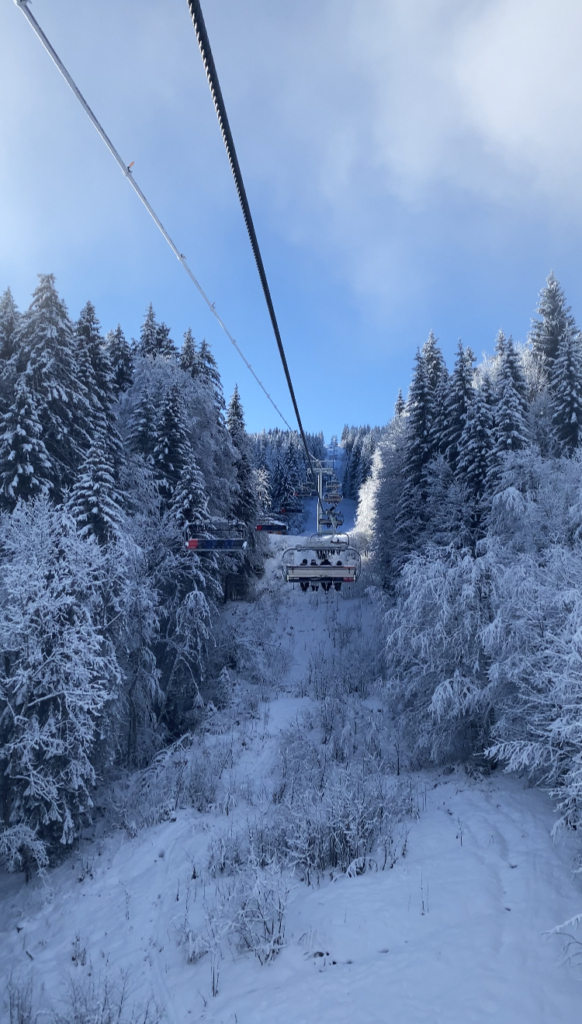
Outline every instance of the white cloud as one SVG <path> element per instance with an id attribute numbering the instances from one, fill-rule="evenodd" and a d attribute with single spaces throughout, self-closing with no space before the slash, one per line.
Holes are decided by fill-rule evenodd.
<path id="1" fill-rule="evenodd" d="M 581 216 L 582 198 L 578 172 L 581 157 L 582 69 L 578 54 L 582 15 L 580 0 L 575 0 L 396 0 L 297 0 L 292 4 L 261 0 L 214 0 L 203 5 L 244 173 L 255 211 L 290 242 L 313 253 L 364 302 L 373 296 L 383 310 L 419 288 L 427 272 L 423 248 L 435 247 L 439 234 L 459 247 L 472 247 L 487 208 L 485 244 L 496 245 L 507 229 L 507 216 L 528 218 L 535 207 L 545 206 L 548 218 Z M 235 202 L 185 0 L 91 0 L 38 0 L 33 9 L 127 159 L 136 158 L 136 175 L 164 214 L 178 195 L 196 195 L 188 210 L 203 219 L 205 202 L 219 221 Z M 2 221 L 20 233 L 22 251 L 42 234 L 42 207 L 54 206 L 46 227 L 53 232 L 58 208 L 69 202 L 73 220 L 66 228 L 77 246 L 92 233 L 91 217 L 98 216 L 94 237 L 102 237 L 107 221 L 85 198 L 101 196 L 111 214 L 133 225 L 139 221 L 121 198 L 114 168 L 109 176 L 103 170 L 108 155 L 95 161 L 80 114 L 16 8 L 6 3 L 0 13 L 0 33 L 8 44 L 0 55 L 0 83 L 5 94 L 17 90 L 5 108 L 0 179 L 12 202 Z M 39 191 L 38 168 L 51 177 L 51 190 Z"/>

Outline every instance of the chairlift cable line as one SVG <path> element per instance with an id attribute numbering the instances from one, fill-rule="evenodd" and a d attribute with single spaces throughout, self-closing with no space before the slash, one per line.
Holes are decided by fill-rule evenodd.
<path id="1" fill-rule="evenodd" d="M 286 379 L 307 459 L 307 464 L 314 481 L 315 475 L 286 357 L 254 225 L 223 97 L 199 0 L 188 0 L 189 8 L 220 128 L 236 187 L 252 249 L 262 286 Z M 322 503 L 318 495 L 318 504 Z"/>
<path id="2" fill-rule="evenodd" d="M 24 15 L 59 71 L 75 95 L 126 178 L 152 218 L 161 233 L 197 289 L 210 311 L 217 321 L 268 399 L 288 429 L 292 431 L 293 429 L 259 378 L 235 339 L 230 332 L 188 265 L 185 257 L 179 250 L 136 181 L 130 166 L 125 163 L 69 73 L 42 29 L 28 8 L 29 0 L 13 0 Z"/>

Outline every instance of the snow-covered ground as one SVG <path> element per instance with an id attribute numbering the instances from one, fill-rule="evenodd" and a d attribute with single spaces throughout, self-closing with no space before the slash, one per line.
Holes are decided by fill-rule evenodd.
<path id="1" fill-rule="evenodd" d="M 0 998 L 9 978 L 33 978 L 37 1006 L 58 1005 L 66 975 L 98 984 L 127 969 L 129 1002 L 143 1005 L 151 993 L 171 1024 L 200 1020 L 225 1024 L 520 1024 L 577 1024 L 581 1015 L 582 976 L 562 960 L 563 939 L 548 936 L 551 929 L 582 910 L 582 883 L 572 870 L 577 848 L 573 838 L 555 844 L 549 836 L 555 818 L 547 795 L 497 771 L 486 777 L 414 769 L 403 756 L 401 781 L 410 787 L 414 812 L 399 824 L 400 857 L 385 871 L 376 855 L 365 874 L 352 878 L 338 872 L 310 885 L 293 877 L 285 925 L 285 945 L 273 962 L 262 966 L 256 958 L 224 940 L 221 957 L 211 951 L 191 963 L 192 933 L 204 926 L 217 886 L 207 872 L 209 844 L 270 813 L 279 737 L 315 705 L 313 680 L 323 662 L 338 673 L 350 647 L 363 651 L 374 642 L 374 602 L 367 594 L 302 593 L 280 581 L 280 553 L 293 539 L 271 537 L 272 553 L 255 602 L 230 604 L 224 612 L 228 633 L 245 637 L 264 652 L 264 673 L 252 681 L 234 673 L 235 705 L 220 715 L 205 741 L 208 758 L 225 751 L 222 782 L 212 806 L 203 812 L 184 805 L 150 828 L 112 830 L 85 842 L 79 852 L 42 879 L 25 885 L 21 876 L 0 875 Z M 373 690 L 359 699 L 380 720 L 382 701 Z M 213 973 L 219 992 L 212 995 Z"/>

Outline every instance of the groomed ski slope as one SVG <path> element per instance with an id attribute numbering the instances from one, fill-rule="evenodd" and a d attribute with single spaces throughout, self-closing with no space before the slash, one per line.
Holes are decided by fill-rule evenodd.
<path id="1" fill-rule="evenodd" d="M 231 944 L 219 965 L 218 996 L 211 995 L 211 956 L 189 964 L 183 926 L 186 915 L 201 917 L 213 883 L 203 881 L 208 846 L 214 835 L 239 827 L 251 816 L 266 812 L 280 733 L 315 704 L 307 683 L 317 659 L 338 658 L 338 636 L 347 629 L 372 641 L 374 604 L 368 595 L 304 594 L 279 580 L 280 553 L 292 540 L 275 536 L 257 602 L 232 604 L 225 611 L 231 630 L 255 643 L 260 634 L 272 647 L 273 681 L 256 684 L 235 676 L 235 704 L 255 710 L 232 717 L 216 741 L 231 743 L 232 756 L 215 809 L 203 814 L 190 807 L 179 809 L 166 821 L 132 835 L 123 829 L 85 842 L 80 852 L 41 880 L 24 885 L 22 876 L 0 876 L 0 999 L 9 977 L 32 977 L 40 1004 L 58 1006 L 66 976 L 101 980 L 127 968 L 130 1001 L 143 1005 L 151 993 L 171 1024 L 200 1021 L 228 1024 L 392 1024 L 577 1024 L 581 1019 L 582 974 L 563 962 L 563 940 L 546 933 L 582 910 L 582 882 L 571 870 L 579 847 L 573 837 L 555 844 L 549 836 L 555 819 L 547 796 L 520 779 L 494 774 L 472 778 L 459 768 L 451 774 L 403 767 L 414 791 L 417 814 L 407 822 L 406 852 L 389 871 L 373 870 L 352 879 L 344 875 L 310 886 L 294 878 L 286 919 L 285 946 L 273 962 L 262 967 L 251 953 L 243 954 Z M 379 715 L 383 713 L 380 698 L 369 696 L 366 703 Z"/>

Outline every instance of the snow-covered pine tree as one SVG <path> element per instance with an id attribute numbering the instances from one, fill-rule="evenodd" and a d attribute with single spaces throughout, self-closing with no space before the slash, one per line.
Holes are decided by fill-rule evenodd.
<path id="1" fill-rule="evenodd" d="M 36 396 L 28 386 L 28 374 L 24 372 L 18 376 L 12 405 L 2 418 L 0 425 L 0 486 L 1 504 L 12 511 L 19 499 L 26 501 L 35 496 L 50 492 L 52 484 L 52 464 L 42 438 L 43 432 L 36 405 Z"/>
<path id="2" fill-rule="evenodd" d="M 406 408 L 406 404 L 403 398 L 402 391 L 399 387 L 396 403 L 394 407 L 394 416 L 401 417 L 405 412 Z"/>
<path id="3" fill-rule="evenodd" d="M 188 413 L 196 427 L 192 430 L 191 439 L 197 463 L 205 479 L 210 511 L 215 518 L 224 519 L 230 515 L 234 492 L 236 488 L 235 471 L 236 454 L 225 421 L 225 404 L 220 375 L 208 343 L 204 339 L 197 354 L 196 362 L 192 370 L 192 386 L 188 403 Z"/>
<path id="4" fill-rule="evenodd" d="M 52 467 L 53 496 L 59 501 L 64 487 L 73 485 L 79 465 L 90 443 L 89 417 L 90 409 L 86 390 L 77 373 L 77 349 L 74 331 L 65 305 L 56 292 L 54 274 L 39 275 L 39 284 L 35 290 L 31 306 L 23 315 L 14 336 L 14 354 L 11 361 L 17 373 L 26 371 L 28 388 L 35 403 L 37 415 L 42 427 L 42 436 Z"/>
<path id="5" fill-rule="evenodd" d="M 422 527 L 424 516 L 424 504 L 426 500 L 425 471 L 428 463 L 435 453 L 431 431 L 432 393 L 426 372 L 425 358 L 418 350 L 415 360 L 416 364 L 407 401 L 407 415 L 405 419 L 405 438 L 402 468 L 403 474 L 403 482 L 399 498 L 397 526 L 403 538 L 411 545 Z"/>
<path id="6" fill-rule="evenodd" d="M 372 479 L 363 487 L 358 508 L 358 527 L 361 520 L 370 522 L 374 529 L 371 545 L 374 576 L 384 589 L 392 589 L 399 570 L 403 563 L 407 546 L 403 541 L 403 533 L 398 528 L 399 501 L 403 484 L 407 437 L 405 416 L 401 415 L 391 421 L 375 455 Z M 369 499 L 372 506 L 369 510 L 365 507 Z"/>
<path id="7" fill-rule="evenodd" d="M 293 466 L 291 464 L 288 455 L 289 449 L 287 446 L 278 450 L 275 457 L 275 461 L 272 478 L 272 487 L 273 505 L 275 513 L 279 513 L 294 503 L 296 485 L 292 475 Z"/>
<path id="8" fill-rule="evenodd" d="M 571 307 L 567 305 L 565 294 L 552 270 L 540 293 L 536 312 L 540 315 L 540 319 L 533 318 L 529 338 L 532 345 L 534 355 L 543 368 L 547 380 L 549 380 L 554 362 L 557 356 L 560 343 L 565 333 L 569 332 L 574 336 L 580 333 L 571 311 Z"/>
<path id="9" fill-rule="evenodd" d="M 10 288 L 7 288 L 0 298 L 0 365 L 8 361 L 13 354 L 13 337 L 19 324 L 20 315 L 16 304 L 11 292 Z"/>
<path id="10" fill-rule="evenodd" d="M 444 415 L 446 422 L 442 431 L 441 440 L 441 448 L 455 473 L 459 454 L 459 443 L 465 423 L 468 406 L 471 400 L 473 391 L 473 364 L 476 358 L 469 347 L 465 348 L 459 340 L 455 365 L 448 384 L 445 410 Z"/>
<path id="11" fill-rule="evenodd" d="M 135 399 L 135 404 L 129 420 L 128 429 L 128 438 L 130 446 L 133 451 L 142 455 L 147 462 L 152 460 L 155 446 L 156 418 L 156 405 L 154 399 L 154 390 L 149 379 L 144 380 L 140 378 L 133 383 L 132 395 Z"/>
<path id="12" fill-rule="evenodd" d="M 567 453 L 571 454 L 580 444 L 582 425 L 582 340 L 580 334 L 573 335 L 569 330 L 565 330 L 562 335 L 553 364 L 550 379 L 553 411 L 552 422 L 559 441 Z"/>
<path id="13" fill-rule="evenodd" d="M 127 392 L 133 381 L 133 357 L 131 349 L 119 324 L 116 328 L 108 333 L 105 340 L 113 377 L 114 394 L 118 398 L 121 393 Z"/>
<path id="14" fill-rule="evenodd" d="M 467 486 L 474 497 L 478 502 L 484 495 L 494 441 L 494 394 L 489 374 L 484 374 L 480 386 L 475 389 L 468 406 L 465 422 L 459 443 L 459 456 L 457 462 L 457 475 Z"/>
<path id="15" fill-rule="evenodd" d="M 140 332 L 140 338 L 136 348 L 139 355 L 155 357 L 157 353 L 157 331 L 158 325 L 151 301 L 150 301 Z"/>
<path id="16" fill-rule="evenodd" d="M 89 300 L 81 311 L 79 318 L 75 325 L 78 355 L 78 375 L 85 387 L 91 408 L 92 424 L 92 436 L 97 432 L 103 434 L 106 429 L 106 416 L 113 402 L 113 384 L 111 364 L 101 335 L 100 324 L 93 305 Z"/>
<path id="17" fill-rule="evenodd" d="M 116 473 L 123 458 L 122 443 L 117 427 L 115 414 L 113 408 L 117 395 L 117 391 L 108 349 L 101 335 L 99 322 L 92 302 L 87 302 L 76 324 L 76 333 L 79 361 L 79 377 L 87 392 L 87 397 L 91 410 L 91 434 L 92 442 L 99 440 L 103 460 Z"/>
<path id="18" fill-rule="evenodd" d="M 104 545 L 121 535 L 123 521 L 122 498 L 116 486 L 110 454 L 102 437 L 97 434 L 81 467 L 67 503 L 68 511 L 76 523 L 81 537 L 95 537 L 100 545 Z"/>
<path id="19" fill-rule="evenodd" d="M 168 389 L 163 397 L 154 431 L 153 460 L 154 472 L 163 501 L 167 506 L 170 502 L 175 488 L 184 469 L 193 458 L 193 454 L 186 420 L 183 396 L 177 380 Z"/>
<path id="20" fill-rule="evenodd" d="M 363 445 L 366 434 L 364 427 L 356 430 L 350 450 L 349 459 L 346 465 L 343 484 L 345 496 L 356 500 L 358 493 L 358 483 L 361 478 L 361 470 L 360 465 Z"/>
<path id="21" fill-rule="evenodd" d="M 378 431 L 369 430 L 365 435 L 362 442 L 355 482 L 355 496 L 358 497 L 361 488 L 371 476 L 374 455 L 378 441 Z"/>
<path id="22" fill-rule="evenodd" d="M 180 531 L 187 537 L 209 535 L 211 526 L 211 518 L 208 508 L 208 500 L 203 476 L 198 467 L 193 452 L 183 468 L 173 492 L 170 505 L 170 512 Z"/>
<path id="23" fill-rule="evenodd" d="M 156 348 L 155 355 L 167 359 L 176 357 L 178 353 L 176 346 L 170 336 L 170 328 L 163 322 L 156 327 Z"/>
<path id="24" fill-rule="evenodd" d="M 216 397 L 217 402 L 221 408 L 225 408 L 225 403 L 222 390 L 222 385 L 219 371 L 216 362 L 209 345 L 204 337 L 198 351 L 196 363 L 192 371 L 193 375 L 198 377 L 212 386 Z"/>
<path id="25" fill-rule="evenodd" d="M 194 337 L 190 328 L 187 328 L 184 334 L 184 340 L 179 355 L 179 365 L 183 371 L 195 376 L 195 369 L 197 358 L 196 346 Z"/>
<path id="26" fill-rule="evenodd" d="M 226 417 L 227 426 L 236 455 L 236 476 L 237 492 L 234 497 L 232 508 L 232 514 L 234 518 L 244 523 L 249 532 L 249 537 L 254 538 L 254 530 L 257 514 L 257 500 L 253 470 L 242 405 L 237 385 L 236 384 L 227 408 Z"/>
<path id="27" fill-rule="evenodd" d="M 270 474 L 267 468 L 263 466 L 254 470 L 254 484 L 257 501 L 258 511 L 260 515 L 267 515 L 271 509 L 272 505 Z"/>
<path id="28" fill-rule="evenodd" d="M 501 359 L 495 388 L 496 400 L 494 411 L 495 422 L 493 434 L 493 446 L 491 451 L 487 485 L 492 492 L 496 490 L 501 463 L 506 453 L 519 451 L 529 444 L 529 431 L 527 423 L 527 405 L 523 395 L 524 388 L 519 379 L 516 385 L 516 366 L 515 351 L 512 340 L 507 338 Z"/>
<path id="29" fill-rule="evenodd" d="M 430 432 L 433 454 L 443 450 L 443 438 L 447 425 L 447 405 L 449 382 L 449 375 L 442 351 L 438 345 L 438 340 L 431 329 L 422 351 L 425 363 L 425 370 L 430 396 Z"/>
<path id="30" fill-rule="evenodd" d="M 5 514 L 0 525 L 3 555 L 3 601 L 0 610 L 0 648 L 5 652 L 0 664 L 0 773 L 4 778 L 4 826 L 29 826 L 54 854 L 62 844 L 71 844 L 91 814 L 91 792 L 96 780 L 94 759 L 100 724 L 106 705 L 118 697 L 121 680 L 114 651 L 99 625 L 101 602 L 100 591 L 106 563 L 99 545 L 83 543 L 70 516 L 43 496 L 25 504 L 19 504 L 11 516 Z"/>
<path id="31" fill-rule="evenodd" d="M 14 391 L 16 375 L 16 368 L 12 359 L 14 350 L 13 339 L 19 323 L 20 315 L 10 290 L 8 287 L 0 298 L 0 415 L 6 412 L 14 400 Z"/>

